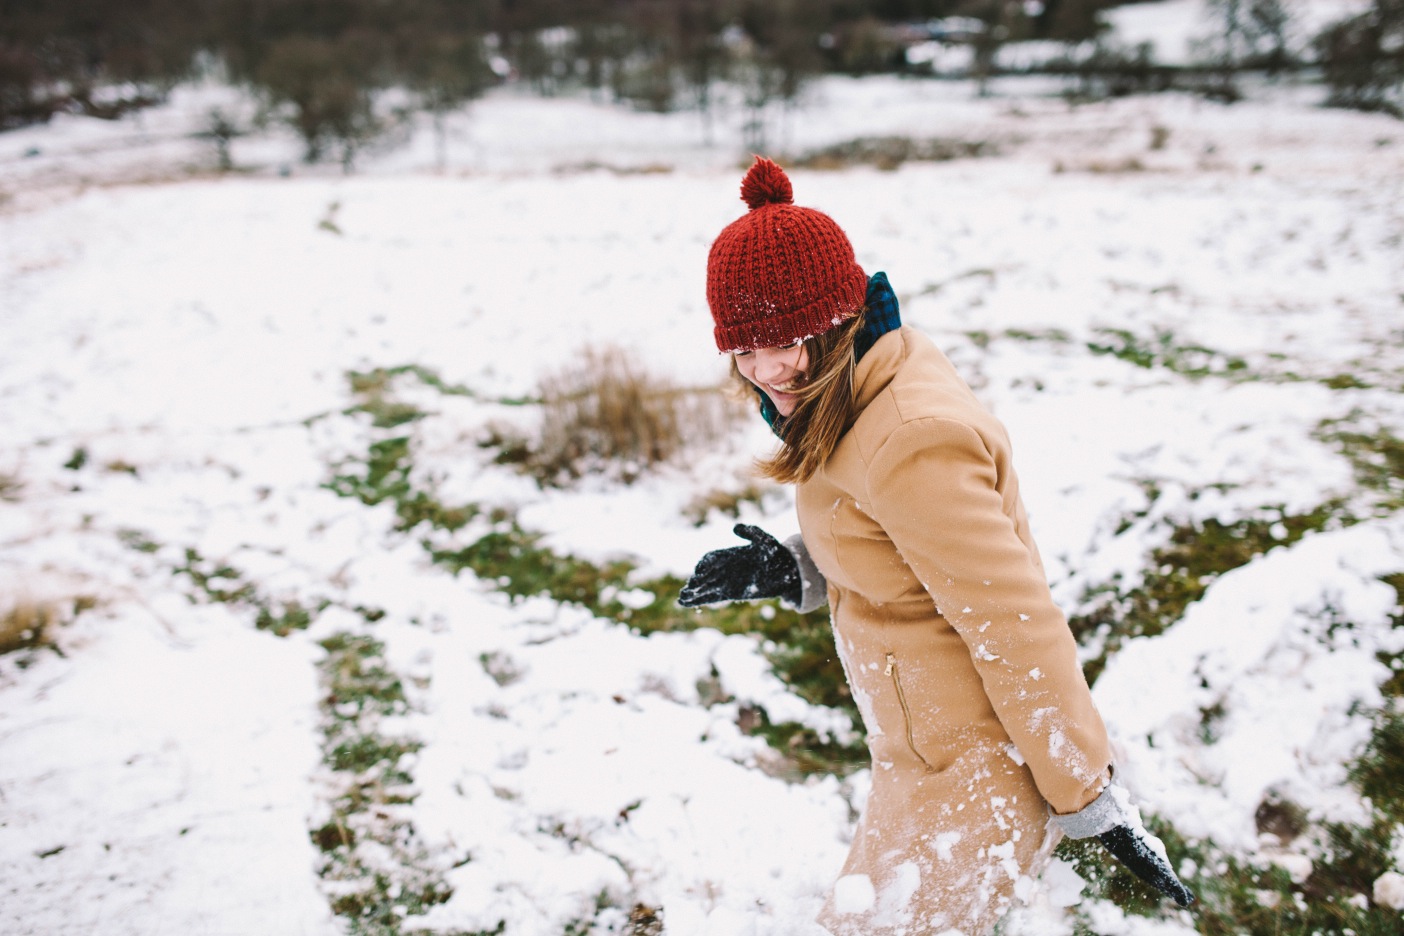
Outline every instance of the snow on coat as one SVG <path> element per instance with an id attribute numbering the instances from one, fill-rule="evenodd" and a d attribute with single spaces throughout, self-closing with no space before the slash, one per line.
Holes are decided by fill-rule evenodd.
<path id="1" fill-rule="evenodd" d="M 796 490 L 804 546 L 825 578 L 838 651 L 865 724 L 873 765 L 872 788 L 841 877 L 830 894 L 819 921 L 837 936 L 910 936 L 954 930 L 967 936 L 985 934 L 1042 867 L 1057 837 L 1049 828 L 1049 806 L 1058 814 L 1076 812 L 1094 800 L 1109 775 L 1109 742 L 1077 660 L 1073 636 L 1052 598 L 1021 500 L 1007 435 L 929 339 L 907 326 L 881 337 L 857 365 L 855 384 L 859 416 L 822 470 Z"/>

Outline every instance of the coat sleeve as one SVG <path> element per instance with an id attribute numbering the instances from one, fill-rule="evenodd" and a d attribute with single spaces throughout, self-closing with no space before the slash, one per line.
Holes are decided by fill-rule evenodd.
<path id="1" fill-rule="evenodd" d="M 1077 659 L 1075 642 L 1063 614 L 1054 603 L 1041 567 L 1016 527 L 1014 507 L 1001 492 L 1000 467 L 979 433 L 961 421 L 928 417 L 903 424 L 885 440 L 869 460 L 868 491 L 871 512 L 934 601 L 940 614 L 961 635 L 995 712 L 1031 772 L 1041 793 L 1057 813 L 1073 813 L 1094 800 L 1108 779 L 1111 759 L 1105 730 Z"/>
<path id="2" fill-rule="evenodd" d="M 801 599 L 797 605 L 783 600 L 786 605 L 800 613 L 809 613 L 827 605 L 827 581 L 810 556 L 801 535 L 797 534 L 786 539 L 783 544 L 794 557 L 799 570 L 801 585 Z"/>

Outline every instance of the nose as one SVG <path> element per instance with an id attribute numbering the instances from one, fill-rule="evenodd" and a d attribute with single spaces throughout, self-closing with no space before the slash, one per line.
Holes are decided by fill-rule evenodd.
<path id="1" fill-rule="evenodd" d="M 789 376 L 789 372 L 792 368 L 788 360 L 790 349 L 760 349 L 755 352 L 755 373 L 758 380 L 767 383 L 779 383 Z"/>

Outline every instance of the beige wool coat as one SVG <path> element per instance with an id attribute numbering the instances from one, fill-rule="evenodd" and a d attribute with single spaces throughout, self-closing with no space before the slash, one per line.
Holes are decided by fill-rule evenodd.
<path id="1" fill-rule="evenodd" d="M 825 578 L 837 647 L 866 728 L 872 760 L 872 786 L 841 876 L 828 897 L 819 921 L 836 936 L 924 936 L 949 932 L 983 936 L 1032 880 L 1055 842 L 1048 813 L 1074 813 L 1094 800 L 1108 778 L 1111 760 L 1105 728 L 1091 698 L 1065 618 L 1051 597 L 1022 503 L 1006 430 L 978 401 L 934 343 L 908 326 L 883 335 L 859 362 L 854 379 L 859 415 L 825 466 L 796 492 L 803 547 Z"/>

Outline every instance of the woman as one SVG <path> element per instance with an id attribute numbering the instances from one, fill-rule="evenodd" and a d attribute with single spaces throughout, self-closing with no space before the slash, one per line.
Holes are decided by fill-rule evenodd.
<path id="1" fill-rule="evenodd" d="M 723 230 L 710 249 L 707 292 L 719 351 L 732 353 L 735 370 L 757 390 L 762 413 L 781 440 L 780 450 L 760 467 L 771 478 L 795 484 L 801 534 L 782 544 L 753 526 L 735 528 L 751 544 L 706 554 L 679 599 L 685 606 L 777 596 L 803 611 L 829 603 L 838 651 L 867 732 L 872 762 L 872 788 L 841 875 L 827 897 L 819 922 L 837 936 L 984 935 L 1039 873 L 1059 835 L 1097 836 L 1136 872 L 1184 905 L 1191 900 L 1113 777 L 1108 740 L 1077 660 L 1072 634 L 1051 597 L 1022 504 L 1007 436 L 929 339 L 900 323 L 897 303 L 884 274 L 865 275 L 843 230 L 824 213 L 794 205 L 789 181 L 778 165 L 759 157 L 741 184 L 749 212 Z"/>

